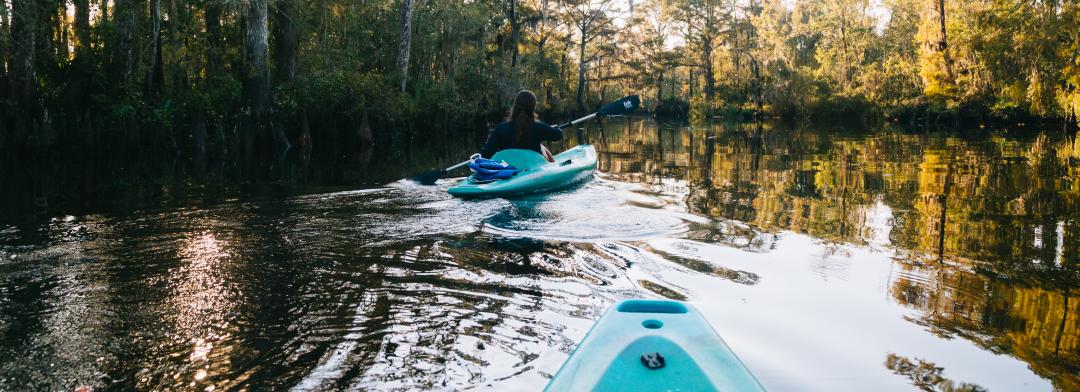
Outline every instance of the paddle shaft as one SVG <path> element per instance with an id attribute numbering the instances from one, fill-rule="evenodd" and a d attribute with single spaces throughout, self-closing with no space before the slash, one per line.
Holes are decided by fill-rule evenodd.
<path id="1" fill-rule="evenodd" d="M 481 157 L 482 156 L 478 153 L 474 153 L 474 154 L 470 156 L 469 160 L 467 160 L 449 167 L 443 170 L 444 173 L 457 169 L 464 166 L 473 161 Z"/>
<path id="2" fill-rule="evenodd" d="M 471 159 L 466 161 L 456 164 L 445 169 L 443 171 L 448 172 L 457 169 L 466 165 L 472 161 Z"/>
<path id="3" fill-rule="evenodd" d="M 561 125 L 558 126 L 559 129 L 564 128 L 572 126 L 582 122 L 590 120 L 596 117 L 598 113 L 593 113 L 591 114 L 583 117 L 568 123 Z"/>

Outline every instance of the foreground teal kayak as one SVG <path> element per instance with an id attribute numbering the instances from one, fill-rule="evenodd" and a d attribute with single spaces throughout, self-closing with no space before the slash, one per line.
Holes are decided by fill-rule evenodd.
<path id="1" fill-rule="evenodd" d="M 495 154 L 491 159 L 495 161 L 504 161 L 522 171 L 507 179 L 484 182 L 477 181 L 474 174 L 447 190 L 450 194 L 461 197 L 494 197 L 525 194 L 554 190 L 579 182 L 590 177 L 596 168 L 597 158 L 595 148 L 590 145 L 580 145 L 554 156 L 554 162 L 549 162 L 540 154 L 531 150 L 515 149 L 504 150 Z"/>
<path id="2" fill-rule="evenodd" d="M 693 306 L 681 302 L 650 300 L 627 300 L 614 305 L 592 328 L 547 386 L 546 391 L 763 391 L 760 384 Z"/>

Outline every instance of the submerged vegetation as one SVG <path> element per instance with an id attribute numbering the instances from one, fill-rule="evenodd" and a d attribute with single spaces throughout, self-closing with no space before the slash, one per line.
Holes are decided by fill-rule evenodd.
<path id="1" fill-rule="evenodd" d="M 34 152 L 65 145 L 90 146 L 104 152 L 115 146 L 139 145 L 140 155 L 182 155 L 202 166 L 206 161 L 246 162 L 237 169 L 257 175 L 266 169 L 255 165 L 294 147 L 306 154 L 314 144 L 323 156 L 361 155 L 375 144 L 399 146 L 481 138 L 484 127 L 501 117 L 513 92 L 524 87 L 537 91 L 546 117 L 581 113 L 629 91 L 641 94 L 654 114 L 695 117 L 730 114 L 812 118 L 899 118 L 922 124 L 954 119 L 1022 121 L 1047 117 L 1074 124 L 1080 100 L 1080 7 L 1076 2 L 913 0 L 762 1 L 754 0 L 317 0 L 4 0 L 0 10 L 0 149 Z"/>

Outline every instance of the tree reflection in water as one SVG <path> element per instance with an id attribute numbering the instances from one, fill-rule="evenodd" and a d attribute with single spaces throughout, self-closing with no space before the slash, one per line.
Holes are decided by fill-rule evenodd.
<path id="1" fill-rule="evenodd" d="M 915 386 L 926 391 L 971 392 L 985 392 L 985 389 L 975 384 L 965 383 L 958 383 L 943 376 L 943 368 L 937 366 L 933 363 L 918 359 L 914 362 L 905 357 L 894 354 L 889 354 L 885 362 L 885 366 L 897 374 L 907 376 Z"/>
<path id="2" fill-rule="evenodd" d="M 687 210 L 718 219 L 714 224 L 692 226 L 689 236 L 748 250 L 767 250 L 778 231 L 794 231 L 839 244 L 882 245 L 895 249 L 898 272 L 891 278 L 890 289 L 893 300 L 919 313 L 909 320 L 943 337 L 962 337 L 994 352 L 1007 353 L 1028 362 L 1035 372 L 1052 380 L 1059 390 L 1080 390 L 1080 313 L 1077 292 L 1080 280 L 1080 137 L 1050 131 L 1019 139 L 983 131 L 971 136 L 906 132 L 887 126 L 868 134 L 834 130 L 775 127 L 765 124 L 716 123 L 692 128 L 681 125 L 652 127 L 650 121 L 629 121 L 622 133 L 610 129 L 594 141 L 601 145 L 600 169 L 612 178 L 648 184 L 660 191 L 677 193 L 683 185 Z M 890 357 L 890 369 L 925 366 Z M 876 208 L 885 208 L 892 217 L 885 222 L 874 222 Z M 959 389 L 979 390 L 970 384 Z"/>

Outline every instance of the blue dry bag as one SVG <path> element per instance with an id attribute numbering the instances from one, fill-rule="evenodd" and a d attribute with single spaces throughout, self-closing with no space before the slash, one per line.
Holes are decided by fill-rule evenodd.
<path id="1" fill-rule="evenodd" d="M 483 158 L 478 158 L 471 161 L 468 165 L 470 169 L 474 172 L 473 180 L 476 182 L 486 182 L 505 179 L 517 174 L 521 170 L 514 167 L 503 161 L 495 161 Z"/>

